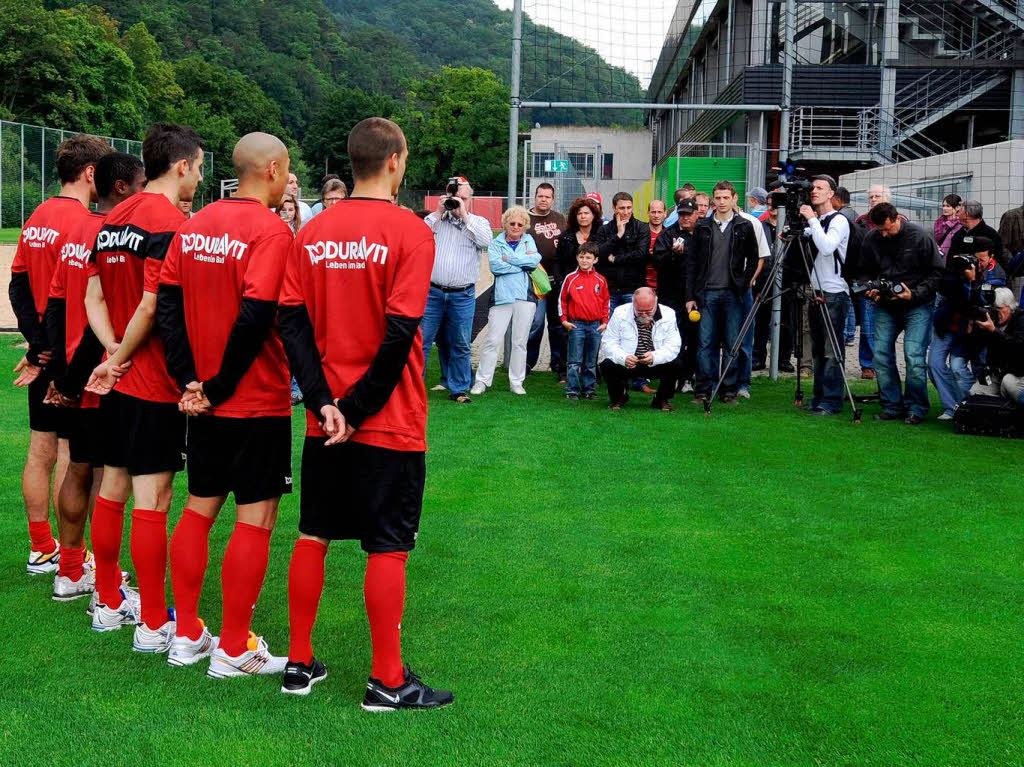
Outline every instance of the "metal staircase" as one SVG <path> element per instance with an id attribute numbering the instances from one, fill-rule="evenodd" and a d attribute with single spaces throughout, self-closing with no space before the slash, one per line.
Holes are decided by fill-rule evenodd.
<path id="1" fill-rule="evenodd" d="M 949 66 L 934 67 L 896 91 L 893 110 L 887 112 L 881 103 L 867 109 L 802 108 L 793 111 L 790 138 L 792 151 L 807 158 L 840 152 L 852 160 L 886 163 L 930 156 L 947 151 L 943 146 L 923 135 L 922 131 L 1005 82 L 1010 75 L 1007 69 L 984 69 L 984 62 L 1004 62 L 1011 59 L 1024 34 L 1024 0 L 965 0 L 959 3 L 922 0 L 901 0 L 899 26 L 900 61 L 905 64 L 920 61 L 924 67 L 938 59 L 949 61 Z M 805 40 L 803 53 L 814 47 L 812 34 L 830 21 L 859 39 L 879 39 L 882 30 L 877 26 L 879 6 L 873 3 L 846 2 L 842 3 L 801 3 L 798 7 L 797 42 Z M 821 55 L 817 62 L 809 61 L 807 55 L 797 55 L 800 63 L 827 63 Z M 970 61 L 974 66 L 966 69 L 955 66 L 957 60 Z"/>

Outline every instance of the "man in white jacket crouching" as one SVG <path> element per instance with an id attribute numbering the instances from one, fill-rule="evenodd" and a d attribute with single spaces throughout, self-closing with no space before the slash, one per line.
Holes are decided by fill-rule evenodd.
<path id="1" fill-rule="evenodd" d="M 668 412 L 672 410 L 671 401 L 676 386 L 681 339 L 676 323 L 675 311 L 667 306 L 659 306 L 656 295 L 652 289 L 645 287 L 634 291 L 632 302 L 615 308 L 602 338 L 601 353 L 604 359 L 599 366 L 607 386 L 610 401 L 609 409 L 618 411 L 628 401 L 627 386 L 630 378 L 639 375 L 659 382 L 658 390 L 651 404 L 653 408 Z"/>

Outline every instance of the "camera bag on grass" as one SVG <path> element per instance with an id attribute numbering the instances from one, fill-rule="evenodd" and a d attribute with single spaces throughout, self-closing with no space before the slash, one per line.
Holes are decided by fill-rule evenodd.
<path id="1" fill-rule="evenodd" d="M 1005 398 L 998 396 L 975 394 L 968 397 L 956 406 L 954 413 L 954 422 L 955 432 L 959 434 L 977 435 L 1012 438 L 1024 438 L 1024 409 L 1016 406 Z"/>

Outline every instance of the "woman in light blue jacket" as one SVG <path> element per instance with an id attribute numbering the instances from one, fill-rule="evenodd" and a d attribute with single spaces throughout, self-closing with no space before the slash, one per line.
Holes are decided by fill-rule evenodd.
<path id="1" fill-rule="evenodd" d="M 480 395 L 492 384 L 498 353 L 510 321 L 512 326 L 512 346 L 509 364 L 510 389 L 512 393 L 521 395 L 526 393 L 522 385 L 526 374 L 526 345 L 535 310 L 536 299 L 530 274 L 540 262 L 540 255 L 532 236 L 525 233 L 530 221 L 529 212 L 522 206 L 513 206 L 504 212 L 501 219 L 504 231 L 495 237 L 488 247 L 489 266 L 495 277 L 493 300 L 488 316 L 488 334 L 481 356 L 471 394 Z"/>

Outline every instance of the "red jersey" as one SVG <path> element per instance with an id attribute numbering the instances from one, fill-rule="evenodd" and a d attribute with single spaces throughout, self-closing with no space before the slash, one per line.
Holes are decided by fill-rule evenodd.
<path id="1" fill-rule="evenodd" d="M 124 201 L 111 210 L 99 233 L 89 266 L 89 276 L 99 274 L 106 304 L 116 337 L 121 339 L 145 292 L 157 293 L 161 266 L 175 231 L 187 218 L 165 195 L 142 191 Z M 167 369 L 163 344 L 158 332 L 154 330 L 134 353 L 131 366 L 126 374 L 117 381 L 116 390 L 124 394 L 152 402 L 178 403 L 182 394 Z"/>
<path id="2" fill-rule="evenodd" d="M 106 214 L 90 213 L 70 229 L 64 239 L 50 285 L 49 296 L 65 300 L 65 360 L 70 364 L 88 325 L 85 299 L 88 281 L 87 269 L 98 233 L 106 219 Z M 78 404 L 82 408 L 98 407 L 99 396 L 90 392 L 83 392 Z"/>
<path id="3" fill-rule="evenodd" d="M 12 273 L 27 272 L 38 317 L 42 321 L 48 299 L 50 286 L 62 243 L 65 236 L 74 226 L 89 214 L 89 210 L 76 198 L 55 195 L 39 205 L 31 215 L 23 227 L 11 269 Z"/>
<path id="4" fill-rule="evenodd" d="M 657 289 L 657 270 L 652 261 L 648 260 L 646 264 L 645 277 L 646 285 L 653 289 Z M 652 229 L 650 237 L 649 253 L 653 253 L 654 247 L 657 239 L 660 235 L 660 231 L 656 233 Z"/>
<path id="5" fill-rule="evenodd" d="M 587 271 L 577 269 L 566 277 L 559 292 L 558 311 L 561 322 L 575 320 L 608 322 L 609 318 L 610 297 L 607 280 L 594 269 Z"/>
<path id="6" fill-rule="evenodd" d="M 182 287 L 188 337 L 199 379 L 206 382 L 220 371 L 225 349 L 243 299 L 277 302 L 293 237 L 291 230 L 280 217 L 252 198 L 224 198 L 205 207 L 180 227 L 174 237 L 161 270 L 160 283 Z M 224 402 L 209 411 L 212 415 L 234 417 L 290 416 L 290 374 L 283 346 L 276 330 L 272 330 L 253 363 L 240 380 L 233 394 Z"/>
<path id="7" fill-rule="evenodd" d="M 284 306 L 305 306 L 313 326 L 316 345 L 332 398 L 343 398 L 369 369 L 385 336 L 387 314 L 411 318 L 423 317 L 434 259 L 434 240 L 431 230 L 416 215 L 384 200 L 348 198 L 321 212 L 300 230 L 290 253 L 280 303 Z M 426 395 L 423 379 L 424 359 L 421 334 L 418 329 L 398 384 L 382 410 L 368 417 L 350 440 L 393 450 L 425 451 Z M 307 436 L 324 436 L 316 417 L 307 411 Z"/>

